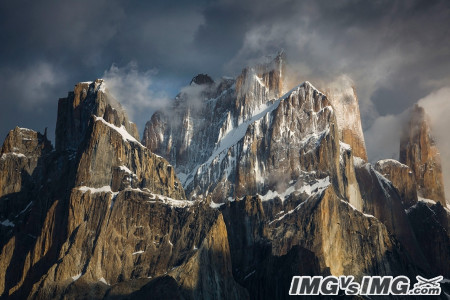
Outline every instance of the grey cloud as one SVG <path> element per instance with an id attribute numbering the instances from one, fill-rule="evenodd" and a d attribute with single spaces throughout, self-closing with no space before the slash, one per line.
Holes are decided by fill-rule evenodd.
<path id="1" fill-rule="evenodd" d="M 107 90 L 115 99 L 119 101 L 122 106 L 127 112 L 131 120 L 137 124 L 139 128 L 143 128 L 149 117 L 147 112 L 165 109 L 171 101 L 167 94 L 161 91 L 155 91 L 153 84 L 153 78 L 158 75 L 156 70 L 140 71 L 136 62 L 131 62 L 123 67 L 119 67 L 113 64 L 108 70 L 104 72 L 103 77 L 105 81 Z"/>
<path id="2" fill-rule="evenodd" d="M 284 48 L 290 65 L 291 85 L 307 80 L 320 87 L 346 73 L 355 83 L 360 102 L 364 127 L 368 129 L 379 116 L 397 115 L 426 95 L 447 85 L 450 80 L 450 41 L 447 36 L 450 25 L 450 2 L 421 0 L 405 1 L 365 1 L 361 0 L 333 1 L 292 0 L 276 1 L 201 0 L 195 1 L 123 1 L 114 0 L 84 1 L 18 1 L 0 1 L 0 37 L 4 46 L 0 48 L 0 101 L 9 113 L 1 118 L 0 137 L 17 124 L 24 126 L 33 125 L 37 129 L 47 126 L 54 130 L 56 105 L 57 99 L 66 95 L 76 82 L 99 78 L 115 63 L 124 76 L 129 61 L 135 61 L 139 66 L 137 73 L 140 77 L 149 70 L 158 70 L 151 77 L 152 100 L 164 94 L 171 98 L 198 73 L 207 73 L 216 78 L 225 75 L 236 75 L 245 65 Z M 32 77 L 34 67 L 43 62 L 50 64 L 56 79 L 42 93 L 20 92 L 14 87 L 19 86 L 18 74 L 24 70 L 30 73 L 26 78 Z M 20 106 L 25 103 L 39 107 L 41 115 L 32 115 Z M 149 118 L 154 108 L 145 104 L 137 118 Z"/>

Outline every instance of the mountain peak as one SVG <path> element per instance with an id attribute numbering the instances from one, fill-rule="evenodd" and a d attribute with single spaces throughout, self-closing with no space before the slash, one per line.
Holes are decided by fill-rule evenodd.
<path id="1" fill-rule="evenodd" d="M 198 74 L 191 80 L 190 85 L 196 84 L 197 85 L 210 85 L 214 83 L 214 81 L 209 75 L 205 74 Z"/>
<path id="2" fill-rule="evenodd" d="M 354 155 L 361 158 L 365 161 L 368 161 L 360 114 L 359 104 L 353 81 L 347 76 L 344 75 L 337 78 L 337 80 L 326 90 L 326 94 L 336 111 L 337 120 L 339 127 L 340 139 L 345 143 L 351 146 Z"/>
<path id="3" fill-rule="evenodd" d="M 400 146 L 400 161 L 410 167 L 415 175 L 418 186 L 418 192 L 419 196 L 440 202 L 445 206 L 445 199 L 440 155 L 432 135 L 429 118 L 423 107 L 416 104 L 411 111 L 410 118 L 403 130 Z"/>
<path id="4" fill-rule="evenodd" d="M 127 114 L 118 101 L 113 98 L 106 90 L 106 82 L 102 79 L 97 79 L 92 82 L 81 82 L 75 85 L 74 90 L 68 93 L 67 98 L 60 98 L 58 104 L 58 111 L 55 142 L 57 150 L 77 149 L 84 136 L 92 115 L 103 118 L 107 122 L 119 128 L 124 127 L 127 132 L 139 141 L 139 136 L 135 124 L 129 121 Z"/>

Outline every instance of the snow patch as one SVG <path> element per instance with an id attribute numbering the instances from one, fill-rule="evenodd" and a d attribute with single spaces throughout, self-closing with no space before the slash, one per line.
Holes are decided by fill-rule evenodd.
<path id="1" fill-rule="evenodd" d="M 382 159 L 384 160 L 380 160 L 376 163 L 378 164 L 383 168 L 387 165 L 397 165 L 402 167 L 403 168 L 410 168 L 407 165 L 403 164 L 396 160 L 392 159 Z"/>
<path id="2" fill-rule="evenodd" d="M 341 150 L 349 151 L 351 150 L 351 146 L 350 145 L 345 143 L 341 141 L 340 142 L 339 141 Z"/>
<path id="3" fill-rule="evenodd" d="M 418 201 L 420 201 L 428 204 L 435 205 L 436 203 L 437 202 L 431 199 L 427 199 L 420 196 L 418 196 Z"/>
<path id="4" fill-rule="evenodd" d="M 107 285 L 111 285 L 108 283 L 107 283 L 105 279 L 103 278 L 105 277 L 101 277 L 99 280 L 99 282 L 101 282 Z"/>
<path id="5" fill-rule="evenodd" d="M 132 142 L 137 144 L 141 146 L 141 147 L 145 147 L 143 145 L 132 136 L 131 136 L 123 125 L 120 128 L 108 122 L 101 117 L 96 116 L 96 121 L 100 121 L 109 127 L 113 129 L 121 135 L 124 141 L 128 142 Z"/>
<path id="6" fill-rule="evenodd" d="M 134 174 L 131 170 L 124 165 L 120 166 L 119 165 L 119 169 L 129 174 Z"/>
<path id="7" fill-rule="evenodd" d="M 143 250 L 139 250 L 141 251 L 133 252 L 132 255 L 136 255 L 144 253 L 144 251 Z"/>
<path id="8" fill-rule="evenodd" d="M 73 281 L 77 281 L 82 275 L 82 273 L 80 273 L 71 277 L 73 280 Z"/>
<path id="9" fill-rule="evenodd" d="M 8 219 L 5 220 L 0 222 L 1 225 L 8 227 L 15 227 L 15 224 L 13 223 Z"/>
<path id="10" fill-rule="evenodd" d="M 92 193 L 101 193 L 105 192 L 106 193 L 111 192 L 112 194 L 111 186 L 104 186 L 100 188 L 96 188 L 84 186 L 80 186 L 82 187 L 78 187 L 78 190 L 82 191 L 84 193 L 88 191 L 90 191 Z"/>
<path id="11" fill-rule="evenodd" d="M 2 159 L 7 158 L 5 157 L 12 155 L 10 156 L 14 156 L 22 158 L 26 158 L 28 156 L 23 155 L 25 154 L 13 152 L 10 152 L 2 154 Z"/>
<path id="12" fill-rule="evenodd" d="M 219 208 L 226 203 L 216 203 L 213 201 L 211 201 L 210 206 L 210 207 L 215 209 Z"/>
<path id="13" fill-rule="evenodd" d="M 314 183 L 310 185 L 304 185 L 299 188 L 295 188 L 295 184 L 287 188 L 284 192 L 280 193 L 276 191 L 269 190 L 266 194 L 260 197 L 261 200 L 264 201 L 270 200 L 278 197 L 284 202 L 285 199 L 294 192 L 305 193 L 310 196 L 314 194 L 322 192 L 324 190 L 331 184 L 329 176 L 325 177 L 327 178 L 319 179 Z"/>
<path id="14" fill-rule="evenodd" d="M 366 164 L 366 160 L 365 162 L 362 158 L 355 156 L 353 156 L 353 162 L 355 167 L 361 167 L 365 165 Z"/>
<path id="15" fill-rule="evenodd" d="M 145 193 L 147 194 L 149 198 L 148 202 L 153 203 L 162 203 L 170 206 L 173 207 L 183 208 L 192 206 L 194 203 L 194 201 L 186 200 L 178 200 L 162 195 L 149 192 L 143 191 L 139 189 L 131 189 L 131 190 Z"/>

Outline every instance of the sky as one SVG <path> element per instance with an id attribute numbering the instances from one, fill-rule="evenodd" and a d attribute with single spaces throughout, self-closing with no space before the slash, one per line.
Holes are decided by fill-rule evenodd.
<path id="1" fill-rule="evenodd" d="M 246 1 L 242 0 L 148 1 L 101 0 L 55 1 L 15 1 L 0 1 L 0 104 L 0 139 L 4 139 L 9 130 L 17 126 L 31 128 L 42 132 L 48 126 L 49 138 L 54 138 L 58 98 L 65 97 L 77 82 L 104 78 L 118 86 L 116 98 L 123 104 L 142 135 L 144 125 L 155 110 L 164 106 L 198 73 L 206 73 L 217 79 L 223 76 L 237 76 L 244 67 L 284 48 L 291 70 L 291 81 L 299 83 L 307 80 L 322 89 L 344 74 L 353 81 L 358 95 L 369 158 L 373 160 L 398 156 L 400 126 L 407 109 L 419 101 L 426 104 L 437 118 L 448 111 L 450 77 L 450 1 L 417 0 L 405 1 L 367 1 L 363 0 L 325 1 L 272 0 Z M 444 130 L 450 127 L 446 117 L 433 123 L 439 136 L 438 144 L 446 145 Z M 450 167 L 450 154 L 442 159 Z"/>

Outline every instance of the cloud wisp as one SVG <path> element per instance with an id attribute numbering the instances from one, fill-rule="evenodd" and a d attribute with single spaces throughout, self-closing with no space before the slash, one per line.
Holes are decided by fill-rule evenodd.
<path id="1" fill-rule="evenodd" d="M 159 91 L 155 91 L 153 78 L 157 75 L 157 70 L 153 69 L 145 71 L 140 71 L 136 62 L 131 62 L 123 67 L 118 67 L 115 63 L 107 70 L 103 73 L 103 78 L 106 82 L 107 90 L 116 100 L 118 100 L 127 112 L 130 119 L 138 125 L 138 128 L 142 129 L 145 123 L 149 119 L 149 115 L 156 110 L 163 110 L 172 102 L 166 93 Z"/>

